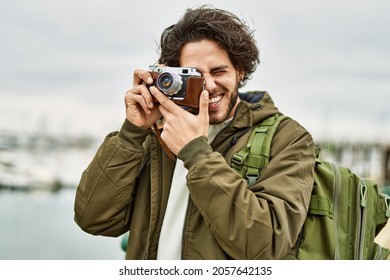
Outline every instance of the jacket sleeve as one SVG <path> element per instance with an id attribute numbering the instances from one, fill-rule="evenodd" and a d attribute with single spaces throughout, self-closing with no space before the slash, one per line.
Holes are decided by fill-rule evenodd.
<path id="1" fill-rule="evenodd" d="M 212 151 L 205 137 L 196 138 L 180 151 L 179 156 L 184 162 L 189 171 L 187 179 L 187 184 L 193 202 L 200 212 L 214 237 L 227 254 L 235 259 L 279 259 L 285 256 L 294 245 L 307 214 L 314 178 L 315 154 L 314 144 L 311 135 L 294 120 L 286 120 L 280 125 L 271 145 L 271 158 L 268 164 L 255 184 L 249 188 L 245 180 L 231 168 L 221 154 Z"/>
<path id="2" fill-rule="evenodd" d="M 97 235 L 118 236 L 127 231 L 129 227 L 135 184 L 139 171 L 139 167 L 145 152 L 143 144 L 150 131 L 141 129 L 128 122 L 126 119 L 120 131 L 111 133 L 107 136 L 89 165 L 82 175 L 76 194 L 74 208 L 75 214 L 74 218 L 76 223 L 86 232 Z"/>

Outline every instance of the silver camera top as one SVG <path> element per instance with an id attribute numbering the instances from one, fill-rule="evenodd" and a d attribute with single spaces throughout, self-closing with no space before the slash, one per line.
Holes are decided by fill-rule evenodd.
<path id="1" fill-rule="evenodd" d="M 162 73 L 167 72 L 172 73 L 176 73 L 180 75 L 200 76 L 201 76 L 201 73 L 197 71 L 197 69 L 193 67 L 170 67 L 162 66 L 152 65 L 148 67 L 150 71 Z"/>

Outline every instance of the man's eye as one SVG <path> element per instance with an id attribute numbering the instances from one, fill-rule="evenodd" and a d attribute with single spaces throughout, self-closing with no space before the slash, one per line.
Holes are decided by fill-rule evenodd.
<path id="1" fill-rule="evenodd" d="M 224 70 L 220 70 L 213 72 L 213 75 L 218 75 L 216 76 L 221 75 L 222 75 L 226 73 L 228 71 Z"/>

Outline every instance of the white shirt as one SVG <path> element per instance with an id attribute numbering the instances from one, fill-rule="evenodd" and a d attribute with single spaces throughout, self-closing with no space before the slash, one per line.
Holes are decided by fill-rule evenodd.
<path id="1" fill-rule="evenodd" d="M 157 260 L 180 260 L 181 258 L 182 241 L 184 226 L 186 211 L 189 198 L 189 192 L 186 183 L 186 178 L 188 171 L 184 166 L 184 163 L 178 159 L 176 163 L 166 210 L 160 235 L 157 256 Z M 210 143 L 221 130 L 229 123 L 230 119 L 222 123 L 209 126 L 209 133 L 208 142 Z"/>

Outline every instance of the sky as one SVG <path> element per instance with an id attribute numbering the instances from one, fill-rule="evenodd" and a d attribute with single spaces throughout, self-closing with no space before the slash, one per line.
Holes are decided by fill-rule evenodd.
<path id="1" fill-rule="evenodd" d="M 315 140 L 370 141 L 390 142 L 390 0 L 328 0 L 324 1 L 312 0 L 283 1 L 279 0 L 234 0 L 196 1 L 173 0 L 159 1 L 104 0 L 0 0 L 0 131 L 10 131 L 22 134 L 27 133 L 43 132 L 61 135 L 87 135 L 103 139 L 109 132 L 119 129 L 125 117 L 123 97 L 131 86 L 133 73 L 136 68 L 146 69 L 158 59 L 157 43 L 163 29 L 177 21 L 187 8 L 203 4 L 208 4 L 234 12 L 251 26 L 260 50 L 260 64 L 252 79 L 243 90 L 265 90 L 270 93 L 277 107 L 285 114 L 297 120 L 312 133 Z"/>

